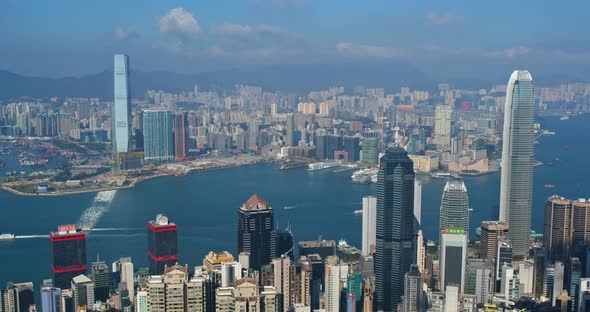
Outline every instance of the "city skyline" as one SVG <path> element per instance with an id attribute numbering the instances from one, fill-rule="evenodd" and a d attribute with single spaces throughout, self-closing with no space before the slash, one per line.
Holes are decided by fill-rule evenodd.
<path id="1" fill-rule="evenodd" d="M 0 226 L 0 311 L 5 312 L 134 312 L 401 312 L 590 311 L 590 180 L 586 157 L 590 152 L 590 41 L 585 40 L 587 3 L 517 3 L 506 1 L 479 4 L 464 0 L 446 3 L 333 0 L 227 0 L 222 3 L 180 0 L 164 3 L 103 1 L 84 5 L 65 0 L 30 4 L 9 0 L 0 3 L 1 46 L 0 85 L 0 202 L 4 208 Z"/>

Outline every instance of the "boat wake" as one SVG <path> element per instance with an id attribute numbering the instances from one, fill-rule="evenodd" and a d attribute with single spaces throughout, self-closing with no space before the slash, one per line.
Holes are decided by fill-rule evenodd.
<path id="1" fill-rule="evenodd" d="M 285 210 L 289 210 L 297 208 L 297 205 L 293 205 L 295 206 L 286 206 L 282 208 Z"/>
<path id="2" fill-rule="evenodd" d="M 98 222 L 104 213 L 110 206 L 116 194 L 116 190 L 112 190 L 110 191 L 105 191 L 97 193 L 91 206 L 84 211 L 81 216 L 77 224 L 79 228 L 87 228 L 92 229 Z"/>
<path id="3" fill-rule="evenodd" d="M 92 228 L 92 232 L 103 231 L 126 231 L 141 230 L 141 228 Z"/>
<path id="4" fill-rule="evenodd" d="M 18 239 L 25 239 L 42 238 L 49 238 L 49 235 L 18 235 L 13 238 Z"/>

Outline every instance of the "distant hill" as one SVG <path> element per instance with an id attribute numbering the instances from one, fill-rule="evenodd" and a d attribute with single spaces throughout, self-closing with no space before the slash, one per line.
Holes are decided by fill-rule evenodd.
<path id="1" fill-rule="evenodd" d="M 471 89 L 488 88 L 494 84 L 507 83 L 503 81 L 494 81 L 473 77 L 454 78 L 443 81 L 435 81 L 418 68 L 408 62 L 391 61 L 387 62 L 357 62 L 325 64 L 277 65 L 255 68 L 240 68 L 194 74 L 181 74 L 164 71 L 154 72 L 131 71 L 131 93 L 134 98 L 143 98 L 143 94 L 150 89 L 172 92 L 191 91 L 196 82 L 201 90 L 233 90 L 234 85 L 243 84 L 261 86 L 265 90 L 303 93 L 320 90 L 336 86 L 344 86 L 349 93 L 355 86 L 376 87 L 385 88 L 387 92 L 399 91 L 400 87 L 407 86 L 413 89 L 434 90 L 438 82 L 448 82 L 452 87 Z M 50 78 L 25 76 L 6 71 L 0 71 L 0 99 L 12 99 L 24 96 L 39 97 L 66 97 L 98 97 L 104 99 L 111 99 L 113 95 L 113 71 L 107 70 L 100 73 L 78 77 Z M 577 77 L 562 75 L 535 75 L 535 85 L 557 85 L 564 82 L 582 81 Z"/>
<path id="2" fill-rule="evenodd" d="M 389 91 L 398 90 L 402 86 L 408 86 L 412 88 L 430 88 L 435 85 L 425 74 L 410 64 L 398 62 L 383 63 L 310 64 L 296 65 L 276 65 L 259 68 L 243 69 L 233 69 L 189 75 L 169 72 L 151 72 L 131 71 L 131 89 L 133 97 L 140 98 L 149 89 L 162 90 L 170 92 L 191 91 L 196 82 L 202 90 L 211 89 L 233 89 L 235 84 L 244 84 L 260 86 L 265 90 L 278 91 L 306 92 L 314 90 L 320 90 L 335 86 L 343 86 L 349 90 L 356 86 L 382 87 Z M 78 77 L 50 78 L 25 76 L 6 71 L 0 71 L 0 99 L 16 98 L 23 96 L 42 97 L 57 96 L 112 98 L 113 90 L 113 72 L 108 70 L 100 73 Z"/>

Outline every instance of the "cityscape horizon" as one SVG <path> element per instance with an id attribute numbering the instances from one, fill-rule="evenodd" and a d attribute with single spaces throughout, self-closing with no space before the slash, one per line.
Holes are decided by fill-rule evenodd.
<path id="1" fill-rule="evenodd" d="M 0 5 L 6 20 L 37 16 L 32 24 L 21 27 L 22 37 L 7 34 L 0 41 L 13 47 L 0 52 L 7 61 L 0 72 L 0 205 L 5 216 L 0 222 L 0 283 L 0 312 L 39 311 L 358 312 L 590 311 L 590 197 L 586 178 L 590 173 L 584 156 L 590 151 L 590 84 L 585 77 L 590 64 L 583 32 L 586 22 L 578 18 L 586 4 L 536 4 L 541 15 L 531 14 L 527 5 L 515 4 L 509 14 L 489 5 L 477 6 L 463 0 L 449 7 L 403 3 L 362 5 L 345 0 L 338 5 L 310 0 L 232 1 L 232 5 L 184 3 L 167 7 L 161 4 L 120 4 L 108 1 L 101 4 L 71 5 L 58 15 L 70 17 L 59 22 L 39 14 L 62 8 L 41 3 L 34 7 L 10 1 Z M 96 21 L 76 24 L 88 9 L 96 11 Z M 548 26 L 543 14 L 553 14 L 559 25 Z M 45 46 L 47 54 L 39 53 L 30 42 Z M 83 47 L 91 37 L 93 50 Z"/>

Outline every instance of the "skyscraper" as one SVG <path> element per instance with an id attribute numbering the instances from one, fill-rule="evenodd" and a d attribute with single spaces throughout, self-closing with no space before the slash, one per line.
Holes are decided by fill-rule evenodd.
<path id="1" fill-rule="evenodd" d="M 174 137 L 174 154 L 177 159 L 182 159 L 188 156 L 188 112 L 180 112 L 175 114 L 174 115 L 173 125 Z"/>
<path id="2" fill-rule="evenodd" d="M 69 289 L 72 278 L 81 274 L 85 274 L 87 269 L 86 248 L 86 234 L 78 230 L 76 225 L 60 225 L 57 232 L 50 232 L 51 250 L 51 266 L 53 274 L 53 286 L 58 288 L 65 289 Z"/>
<path id="3" fill-rule="evenodd" d="M 53 287 L 41 287 L 41 312 L 62 312 L 62 293 L 61 289 Z"/>
<path id="4" fill-rule="evenodd" d="M 410 266 L 415 260 L 415 254 L 413 250 L 414 204 L 414 175 L 413 164 L 406 151 L 399 147 L 393 147 L 388 149 L 380 161 L 378 174 L 377 195 L 376 251 L 375 260 L 375 302 L 376 308 L 386 311 L 393 311 L 401 301 L 404 290 L 404 274 L 410 270 Z"/>
<path id="5" fill-rule="evenodd" d="M 110 276 L 108 265 L 104 262 L 96 262 L 92 264 L 91 271 L 91 278 L 94 284 L 94 288 L 95 300 L 105 303 L 109 297 L 109 274 Z"/>
<path id="6" fill-rule="evenodd" d="M 367 164 L 377 164 L 379 159 L 379 138 L 363 138 L 361 141 L 361 162 Z"/>
<path id="7" fill-rule="evenodd" d="M 454 285 L 458 286 L 461 293 L 464 293 L 464 288 L 465 270 L 467 250 L 467 235 L 462 228 L 447 228 L 442 231 L 442 237 L 440 251 L 440 289 L 444 291 L 447 285 Z"/>
<path id="8" fill-rule="evenodd" d="M 434 142 L 439 148 L 446 149 L 450 148 L 451 140 L 451 118 L 452 110 L 451 106 L 445 105 L 437 105 L 435 109 L 435 131 Z"/>
<path id="9" fill-rule="evenodd" d="M 112 133 L 111 135 L 114 154 L 129 152 L 131 145 L 131 100 L 129 86 L 129 59 L 127 55 L 123 54 L 118 54 L 114 56 L 114 102 L 112 110 L 112 117 L 111 121 L 112 125 Z"/>
<path id="10" fill-rule="evenodd" d="M 286 145 L 289 146 L 295 146 L 294 137 L 295 126 L 295 122 L 294 115 L 291 113 L 287 115 L 287 125 L 286 129 L 287 133 L 286 138 Z"/>
<path id="11" fill-rule="evenodd" d="M 71 289 L 73 293 L 74 301 L 74 308 L 77 309 L 84 306 L 89 307 L 93 305 L 95 301 L 94 292 L 94 285 L 91 279 L 84 275 L 78 275 L 72 279 L 71 284 Z"/>
<path id="12" fill-rule="evenodd" d="M 571 245 L 572 220 L 570 219 L 572 215 L 571 210 L 572 206 L 570 201 L 558 196 L 552 196 L 545 201 L 544 222 L 544 236 L 543 234 L 544 246 L 546 249 L 547 255 L 551 261 L 564 261 L 570 257 Z"/>
<path id="13" fill-rule="evenodd" d="M 439 228 L 441 230 L 452 228 L 462 228 L 467 236 L 469 235 L 469 207 L 467 190 L 463 181 L 457 180 L 447 181 L 444 189 L 441 202 Z"/>
<path id="14" fill-rule="evenodd" d="M 412 265 L 410 271 L 405 274 L 405 286 L 404 297 L 404 311 L 416 311 L 420 312 L 426 310 L 424 309 L 425 303 L 423 289 L 423 281 L 422 276 L 418 269 L 417 265 Z"/>
<path id="15" fill-rule="evenodd" d="M 238 210 L 238 218 L 237 245 L 238 253 L 245 251 L 250 253 L 250 268 L 259 271 L 261 267 L 270 263 L 272 258 L 276 253 L 276 239 L 274 229 L 274 214 L 273 210 L 265 199 L 256 194 L 246 201 Z"/>
<path id="16" fill-rule="evenodd" d="M 279 258 L 283 255 L 285 255 L 293 261 L 294 259 L 294 241 L 293 234 L 289 228 L 283 229 L 276 230 L 276 255 L 274 255 L 275 258 Z"/>
<path id="17" fill-rule="evenodd" d="M 466 265 L 464 292 L 466 294 L 476 295 L 476 303 L 487 303 L 491 298 L 494 293 L 495 288 L 495 284 L 493 276 L 494 274 L 494 266 L 490 260 L 482 259 L 468 259 Z"/>
<path id="18" fill-rule="evenodd" d="M 549 197 L 545 203 L 544 226 L 544 246 L 547 252 L 547 256 L 554 261 L 566 261 L 572 256 L 577 255 L 582 256 L 590 240 L 590 230 L 588 230 L 590 223 L 590 201 L 584 199 L 570 200 L 556 195 Z"/>
<path id="19" fill-rule="evenodd" d="M 376 241 L 376 212 L 377 198 L 373 196 L 366 196 L 362 198 L 362 251 L 363 255 L 367 255 L 372 254 L 375 247 Z"/>
<path id="20" fill-rule="evenodd" d="M 143 114 L 144 151 L 144 158 L 148 161 L 163 162 L 174 161 L 174 147 L 173 124 L 172 112 L 168 110 L 144 110 Z"/>
<path id="21" fill-rule="evenodd" d="M 495 261 L 498 249 L 498 242 L 504 238 L 502 237 L 507 237 L 508 227 L 505 223 L 497 221 L 481 221 L 480 257 L 480 258 Z"/>
<path id="22" fill-rule="evenodd" d="M 524 256 L 528 253 L 531 218 L 533 172 L 534 114 L 533 80 L 529 72 L 524 70 L 516 70 L 511 75 L 508 83 L 506 95 L 506 103 L 504 109 L 504 118 L 500 202 L 500 220 L 506 223 L 510 228 L 508 235 L 512 243 L 514 255 Z"/>
<path id="23" fill-rule="evenodd" d="M 125 286 L 123 289 L 127 290 L 130 301 L 133 301 L 135 296 L 134 289 L 134 266 L 132 262 L 130 257 L 120 258 L 121 268 L 121 284 Z"/>
<path id="24" fill-rule="evenodd" d="M 177 230 L 177 225 L 170 222 L 166 216 L 160 214 L 157 215 L 155 220 L 147 222 L 148 246 L 148 253 L 149 273 L 152 275 L 158 275 L 163 274 L 166 265 L 171 266 L 175 264 L 178 259 Z M 120 279 L 124 279 L 122 275 Z"/>

